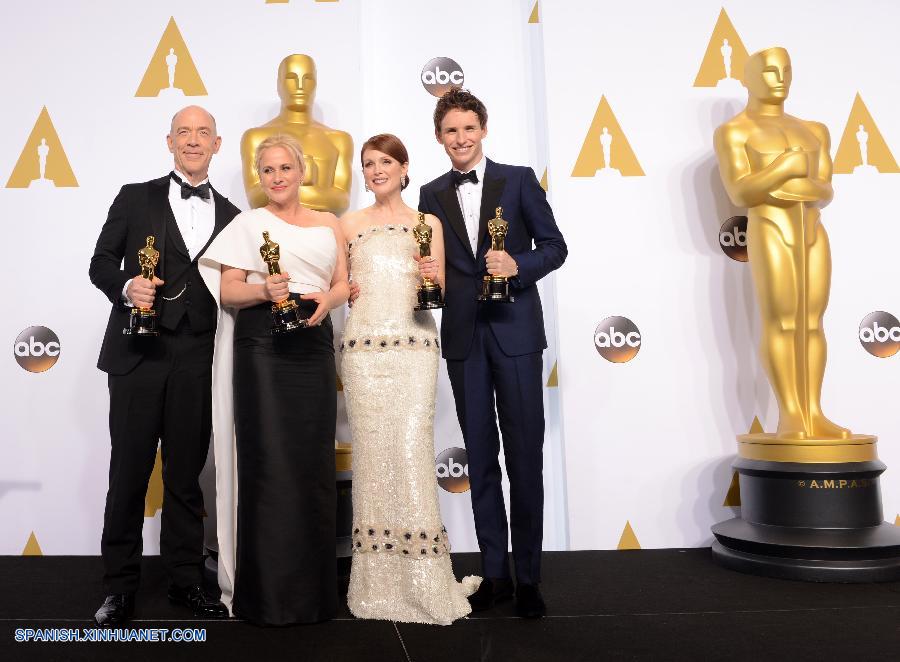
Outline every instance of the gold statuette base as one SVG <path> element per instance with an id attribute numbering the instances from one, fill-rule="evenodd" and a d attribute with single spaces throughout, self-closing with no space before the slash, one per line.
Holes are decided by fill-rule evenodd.
<path id="1" fill-rule="evenodd" d="M 800 441 L 780 439 L 773 433 L 754 433 L 738 435 L 738 455 L 745 459 L 776 462 L 813 463 L 828 463 L 861 462 L 877 460 L 876 435 L 854 434 L 845 439 L 808 439 Z"/>

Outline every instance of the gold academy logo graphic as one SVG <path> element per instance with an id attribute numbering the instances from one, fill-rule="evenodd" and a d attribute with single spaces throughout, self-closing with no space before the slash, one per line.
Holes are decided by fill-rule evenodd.
<path id="1" fill-rule="evenodd" d="M 465 449 L 454 447 L 441 452 L 436 459 L 436 473 L 437 481 L 441 488 L 452 493 L 463 493 L 470 489 L 468 470 L 468 458 Z"/>
<path id="2" fill-rule="evenodd" d="M 722 7 L 693 85 L 695 87 L 715 87 L 736 91 L 741 91 L 743 86 L 743 70 L 748 57 L 748 53 L 734 26 Z"/>
<path id="3" fill-rule="evenodd" d="M 834 158 L 834 174 L 859 174 L 898 173 L 900 169 L 880 131 L 859 93 L 857 93 L 852 106 L 850 114 Z"/>
<path id="4" fill-rule="evenodd" d="M 644 176 L 644 172 L 641 167 L 605 96 L 601 96 L 597 109 L 572 172 L 573 177 L 598 177 Z"/>
<path id="5" fill-rule="evenodd" d="M 208 94 L 180 31 L 175 22 L 174 17 L 170 17 L 169 21 L 135 94 L 136 97 L 170 97 L 203 96 Z"/>
<path id="6" fill-rule="evenodd" d="M 41 188 L 62 187 L 77 187 L 78 184 L 56 130 L 52 122 L 47 108 L 43 107 L 7 182 L 6 188 Z"/>

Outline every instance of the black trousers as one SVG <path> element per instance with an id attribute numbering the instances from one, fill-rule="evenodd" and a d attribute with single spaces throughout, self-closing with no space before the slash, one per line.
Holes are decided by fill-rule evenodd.
<path id="1" fill-rule="evenodd" d="M 474 342 L 466 360 L 447 360 L 447 368 L 467 452 L 472 504 L 476 534 L 481 552 L 484 577 L 496 579 L 509 577 L 507 550 L 511 531 L 512 552 L 517 582 L 539 583 L 543 527 L 543 458 L 544 424 L 542 370 L 542 353 L 535 353 L 511 357 L 504 355 L 487 321 L 476 322 Z M 502 471 L 499 461 L 501 437 L 497 428 L 498 418 L 510 488 L 510 515 L 509 532 L 502 488 Z"/>
<path id="2" fill-rule="evenodd" d="M 132 592 L 139 586 L 145 496 L 159 443 L 161 450 L 164 491 L 161 520 L 160 549 L 164 566 L 173 585 L 184 586 L 200 583 L 203 557 L 203 499 L 198 479 L 207 457 L 211 433 L 211 371 L 215 331 L 192 334 L 185 320 L 175 332 L 163 330 L 157 338 L 134 338 L 135 342 L 147 343 L 147 354 L 128 375 L 109 375 L 111 458 L 101 549 L 104 565 L 104 585 L 109 593 Z"/>

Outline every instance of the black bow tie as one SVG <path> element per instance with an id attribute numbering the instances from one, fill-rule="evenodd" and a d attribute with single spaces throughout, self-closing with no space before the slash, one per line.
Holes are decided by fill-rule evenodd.
<path id="1" fill-rule="evenodd" d="M 452 175 L 453 173 L 454 184 L 457 188 L 464 183 L 468 181 L 474 184 L 477 184 L 479 180 L 475 169 L 465 173 L 453 170 Z"/>
<path id="2" fill-rule="evenodd" d="M 181 199 L 189 199 L 190 197 L 195 195 L 204 200 L 208 200 L 210 197 L 210 190 L 211 188 L 209 182 L 206 182 L 197 186 L 193 186 L 185 182 L 175 173 L 171 171 L 170 176 L 181 188 Z"/>

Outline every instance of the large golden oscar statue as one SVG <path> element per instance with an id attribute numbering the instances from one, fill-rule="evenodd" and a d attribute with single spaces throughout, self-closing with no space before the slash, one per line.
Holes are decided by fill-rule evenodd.
<path id="1" fill-rule="evenodd" d="M 748 253 L 761 319 L 761 359 L 778 403 L 779 423 L 775 435 L 742 435 L 741 451 L 757 459 L 803 461 L 852 461 L 875 459 L 875 437 L 853 434 L 824 417 L 820 403 L 826 360 L 826 343 L 822 322 L 829 296 L 831 264 L 828 236 L 820 220 L 820 210 L 832 200 L 830 141 L 827 128 L 820 123 L 798 119 L 783 112 L 792 79 L 790 59 L 784 48 L 771 48 L 755 54 L 746 62 L 745 79 L 749 97 L 746 109 L 716 130 L 714 140 L 722 180 L 733 203 L 748 210 Z"/>
<path id="2" fill-rule="evenodd" d="M 747 208 L 749 261 L 761 320 L 760 357 L 777 401 L 779 417 L 777 432 L 738 435 L 738 459 L 733 465 L 740 477 L 742 516 L 714 526 L 713 557 L 734 569 L 775 576 L 822 581 L 883 581 L 900 577 L 900 530 L 883 521 L 878 477 L 886 467 L 876 457 L 876 436 L 852 433 L 823 416 L 820 400 L 826 361 L 826 343 L 822 322 L 830 291 L 831 259 L 828 237 L 819 214 L 833 197 L 829 130 L 822 124 L 792 117 L 783 110 L 792 80 L 791 61 L 786 49 L 776 47 L 757 52 L 748 59 L 743 77 L 749 96 L 745 110 L 715 130 L 714 145 L 723 184 L 734 205 Z"/>
<path id="3" fill-rule="evenodd" d="M 255 166 L 256 147 L 268 137 L 279 134 L 287 134 L 297 139 L 301 145 L 305 156 L 305 176 L 299 190 L 301 204 L 311 209 L 330 212 L 339 215 L 349 208 L 352 173 L 351 168 L 353 145 L 350 134 L 329 127 L 313 119 L 313 105 L 317 83 L 316 66 L 309 55 L 295 54 L 287 56 L 280 64 L 278 71 L 278 91 L 282 106 L 279 115 L 262 126 L 247 130 L 242 136 L 241 149 L 244 182 L 248 200 L 252 208 L 262 207 L 269 201 L 261 188 Z"/>

